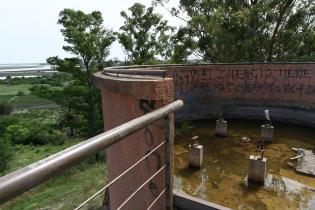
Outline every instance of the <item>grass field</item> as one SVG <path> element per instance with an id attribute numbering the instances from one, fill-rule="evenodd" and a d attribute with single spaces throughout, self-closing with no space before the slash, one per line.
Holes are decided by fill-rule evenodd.
<path id="1" fill-rule="evenodd" d="M 29 108 L 35 108 L 39 106 L 49 105 L 53 104 L 53 102 L 49 100 L 32 95 L 26 95 L 24 96 L 18 96 L 15 98 L 10 102 L 16 109 Z"/>
<path id="2" fill-rule="evenodd" d="M 47 124 L 56 123 L 60 117 L 60 109 L 54 108 L 50 108 L 52 109 L 45 109 L 27 110 L 21 110 L 13 114 L 17 117 L 18 117 L 20 122 L 29 122 L 34 121 L 41 122 L 41 124 Z"/>
<path id="3" fill-rule="evenodd" d="M 47 182 L 42 184 L 36 188 L 11 201 L 0 207 L 1 210 L 23 210 L 46 209 L 44 210 L 53 209 L 73 209 L 104 186 L 106 182 L 106 165 L 104 161 L 96 162 L 93 156 L 91 158 L 54 178 Z M 9 171 L 13 171 L 50 155 L 80 142 L 80 139 L 69 141 L 63 145 L 55 146 L 57 145 L 47 145 L 38 147 L 36 146 L 25 146 L 19 145 L 13 147 L 14 153 L 13 159 L 10 163 Z M 100 195 L 84 209 L 99 209 L 102 202 L 102 195 Z"/>
<path id="4" fill-rule="evenodd" d="M 19 91 L 23 91 L 25 94 L 29 94 L 30 93 L 29 88 L 33 85 L 29 84 L 22 84 L 18 85 L 0 85 L 0 97 L 2 97 L 4 95 L 16 95 Z"/>
<path id="5" fill-rule="evenodd" d="M 0 103 L 5 102 L 6 102 L 10 104 L 15 108 L 13 109 L 30 109 L 34 108 L 35 109 L 39 107 L 50 107 L 54 105 L 52 101 L 32 95 L 29 90 L 31 86 L 31 84 L 22 84 L 20 85 L 0 85 Z M 24 95 L 19 96 L 17 95 L 20 90 L 26 94 Z"/>
<path id="6" fill-rule="evenodd" d="M 9 102 L 11 98 L 12 99 L 15 95 L 0 95 L 0 103 Z"/>

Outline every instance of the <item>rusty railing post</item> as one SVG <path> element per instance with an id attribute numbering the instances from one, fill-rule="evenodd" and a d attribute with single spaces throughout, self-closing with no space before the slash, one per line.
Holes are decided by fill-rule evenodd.
<path id="1" fill-rule="evenodd" d="M 165 162 L 167 166 L 165 170 L 165 184 L 166 190 L 165 194 L 166 204 L 166 209 L 169 210 L 173 210 L 173 153 L 174 137 L 173 118 L 168 115 L 163 118 L 164 129 L 165 147 Z"/>

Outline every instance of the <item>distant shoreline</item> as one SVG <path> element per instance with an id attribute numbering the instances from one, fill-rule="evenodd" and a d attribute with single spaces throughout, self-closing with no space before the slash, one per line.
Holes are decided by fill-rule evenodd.
<path id="1" fill-rule="evenodd" d="M 59 72 L 53 69 L 52 69 L 50 65 L 42 63 L 35 63 L 31 64 L 0 64 L 0 79 L 2 80 L 6 78 L 7 76 L 16 77 L 24 77 L 22 76 L 29 77 L 33 77 L 47 75 L 53 74 Z"/>
<path id="2" fill-rule="evenodd" d="M 28 68 L 33 68 L 45 66 L 50 66 L 46 63 L 16 63 L 8 64 L 10 63 L 6 63 L 4 64 L 0 64 L 0 70 L 5 69 L 11 69 Z"/>

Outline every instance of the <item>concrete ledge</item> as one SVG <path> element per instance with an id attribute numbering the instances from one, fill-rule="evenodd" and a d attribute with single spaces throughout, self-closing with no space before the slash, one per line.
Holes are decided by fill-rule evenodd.
<path id="1" fill-rule="evenodd" d="M 200 199 L 196 198 L 185 193 L 182 193 L 174 191 L 173 193 L 174 199 L 174 207 L 178 209 L 176 210 L 231 210 L 231 209 L 217 204 L 213 203 Z"/>
<path id="2" fill-rule="evenodd" d="M 165 100 L 165 97 L 169 95 L 173 96 L 173 78 L 165 78 L 165 79 L 157 77 L 146 77 L 140 76 L 138 77 L 121 75 L 118 77 L 116 76 L 106 75 L 101 72 L 98 72 L 93 75 L 92 79 L 94 86 L 100 89 L 106 89 L 112 92 L 132 96 L 138 98 L 150 100 L 161 100 L 161 99 Z"/>

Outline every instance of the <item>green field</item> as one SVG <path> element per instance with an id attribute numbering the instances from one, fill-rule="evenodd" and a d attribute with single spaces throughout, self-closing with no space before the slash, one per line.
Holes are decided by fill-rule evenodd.
<path id="1" fill-rule="evenodd" d="M 22 84 L 18 85 L 0 85 L 0 97 L 2 97 L 4 95 L 16 95 L 19 91 L 23 91 L 25 94 L 29 94 L 30 93 L 29 88 L 33 85 L 29 84 Z"/>
<path id="2" fill-rule="evenodd" d="M 12 103 L 14 107 L 18 109 L 25 108 L 35 108 L 39 106 L 45 106 L 52 105 L 53 103 L 52 101 L 32 95 L 26 95 L 24 96 L 18 96 L 11 101 L 11 105 Z"/>
<path id="3" fill-rule="evenodd" d="M 14 99 L 12 98 L 16 95 L 0 95 L 0 103 L 8 102 L 12 99 Z"/>
<path id="4" fill-rule="evenodd" d="M 78 205 L 103 187 L 106 183 L 106 165 L 104 161 L 104 155 L 103 156 L 103 161 L 96 162 L 94 156 L 84 162 L 63 173 L 32 190 L 13 200 L 0 207 L 1 210 L 10 210 L 57 209 L 73 209 Z M 14 155 L 10 165 L 9 171 L 13 171 L 32 163 L 73 145 L 80 142 L 80 138 L 75 140 L 68 141 L 63 145 L 27 146 L 18 145 L 13 147 Z M 98 209 L 102 202 L 102 194 L 88 205 L 88 209 Z"/>
<path id="5" fill-rule="evenodd" d="M 0 85 L 0 103 L 1 103 L 5 102 L 10 104 L 16 109 L 27 109 L 25 108 L 31 109 L 35 109 L 41 107 L 51 107 L 55 105 L 52 101 L 32 95 L 29 90 L 29 88 L 33 85 L 29 84 L 22 84 L 18 85 Z M 19 91 L 21 91 L 26 94 L 24 95 L 18 96 Z"/>
<path id="6" fill-rule="evenodd" d="M 41 122 L 41 124 L 45 124 L 56 123 L 60 117 L 60 109 L 56 108 L 52 108 L 50 109 L 44 109 L 26 110 L 22 110 L 15 113 L 14 112 L 14 116 L 18 117 L 19 121 L 19 122 L 23 123 L 24 122 L 35 122 L 33 121 Z"/>

